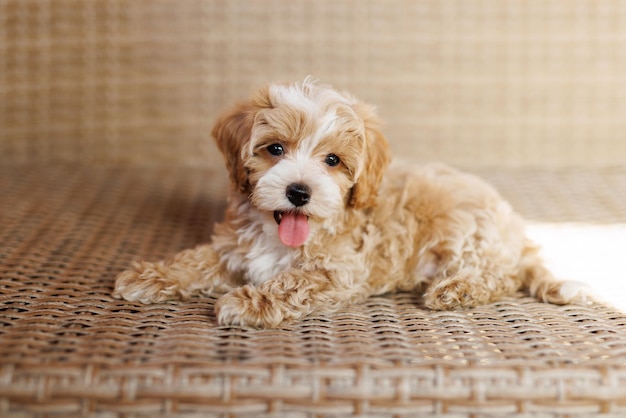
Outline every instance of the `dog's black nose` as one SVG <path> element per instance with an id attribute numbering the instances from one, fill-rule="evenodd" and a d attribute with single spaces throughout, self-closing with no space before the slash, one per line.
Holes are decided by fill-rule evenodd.
<path id="1" fill-rule="evenodd" d="M 306 185 L 296 183 L 292 183 L 287 187 L 286 192 L 286 196 L 291 203 L 298 207 L 306 205 L 310 200 L 311 196 L 311 192 L 310 188 Z"/>

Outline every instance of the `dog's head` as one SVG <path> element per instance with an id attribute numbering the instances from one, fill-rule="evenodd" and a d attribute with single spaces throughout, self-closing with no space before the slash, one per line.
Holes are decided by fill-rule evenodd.
<path id="1" fill-rule="evenodd" d="M 239 192 L 247 195 L 253 205 L 260 211 L 272 216 L 278 225 L 278 235 L 285 245 L 297 247 L 305 243 L 309 234 L 309 220 L 323 221 L 337 215 L 341 210 L 366 208 L 375 205 L 378 188 L 389 159 L 388 143 L 378 129 L 378 123 L 372 107 L 359 102 L 349 95 L 340 93 L 327 86 L 320 85 L 308 78 L 303 83 L 283 84 L 271 84 L 257 91 L 251 99 L 238 105 L 218 120 L 213 130 L 213 135 L 220 150 L 224 156 L 232 185 Z"/>

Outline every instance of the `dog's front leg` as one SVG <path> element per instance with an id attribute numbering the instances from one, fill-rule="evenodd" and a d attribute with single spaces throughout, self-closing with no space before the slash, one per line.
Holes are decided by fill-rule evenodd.
<path id="1" fill-rule="evenodd" d="M 290 269 L 279 274 L 258 287 L 247 285 L 233 290 L 218 300 L 215 307 L 216 316 L 219 323 L 223 325 L 246 325 L 254 327 L 275 327 L 285 321 L 298 319 L 315 311 L 333 312 L 343 306 L 357 302 L 369 296 L 362 285 L 358 285 L 350 280 L 342 280 L 342 274 L 336 272 L 320 271 L 304 271 L 296 269 Z"/>
<path id="2" fill-rule="evenodd" d="M 202 245 L 192 249 L 184 250 L 176 255 L 171 260 L 155 262 L 144 262 L 136 263 L 133 269 L 122 272 L 116 279 L 113 297 L 144 303 L 154 303 L 172 300 L 184 299 L 194 295 L 215 292 L 224 293 L 233 287 L 229 276 L 220 261 L 218 255 L 210 245 Z"/>

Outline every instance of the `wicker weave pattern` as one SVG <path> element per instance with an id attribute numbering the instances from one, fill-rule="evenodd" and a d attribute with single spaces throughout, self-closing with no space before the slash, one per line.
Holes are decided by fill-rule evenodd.
<path id="1" fill-rule="evenodd" d="M 245 97 L 252 86 L 272 80 L 296 80 L 312 74 L 378 106 L 395 152 L 413 160 L 444 160 L 461 166 L 560 165 L 602 166 L 622 164 L 626 158 L 625 124 L 626 104 L 626 8 L 622 0 L 585 0 L 473 1 L 351 0 L 285 1 L 205 0 L 155 1 L 109 0 L 1 0 L 0 5 L 0 160 L 212 164 L 221 162 L 207 136 L 216 114 L 239 98 Z"/>
<path id="2" fill-rule="evenodd" d="M 215 299 L 196 299 L 182 303 L 144 306 L 110 299 L 113 277 L 134 259 L 163 257 L 209 239 L 211 227 L 222 211 L 223 181 L 210 170 L 147 168 L 121 169 L 25 166 L 0 168 L 0 416 L 165 416 L 262 416 L 274 414 L 301 417 L 360 415 L 376 417 L 408 416 L 487 417 L 513 413 L 543 416 L 581 416 L 598 413 L 618 417 L 626 412 L 626 315 L 602 304 L 560 307 L 538 303 L 528 298 L 512 298 L 487 306 L 460 312 L 433 312 L 423 309 L 419 297 L 407 293 L 372 298 L 365 303 L 328 316 L 314 316 L 275 330 L 217 327 L 211 310 Z M 491 171 L 482 174 L 505 189 L 512 201 L 542 200 L 554 186 L 572 195 L 584 195 L 586 181 L 572 182 L 568 173 L 530 172 L 519 188 L 522 173 Z M 626 171 L 578 172 L 577 179 L 603 179 L 609 187 L 586 197 L 587 221 L 602 216 L 625 221 L 626 203 L 622 200 L 598 210 L 614 185 L 626 185 Z M 582 209 L 570 210 L 566 199 L 554 210 L 573 220 L 583 220 Z"/>
<path id="3" fill-rule="evenodd" d="M 208 413 L 242 416 L 261 416 L 274 413 L 297 413 L 289 416 L 347 416 L 353 414 L 382 417 L 422 414 L 429 416 L 459 417 L 492 416 L 521 413 L 542 413 L 547 416 L 555 411 L 572 416 L 607 414 L 617 417 L 626 412 L 625 395 L 626 374 L 623 369 L 603 368 L 582 371 L 558 368 L 536 370 L 522 367 L 517 370 L 492 368 L 407 367 L 399 368 L 372 367 L 367 365 L 306 368 L 278 365 L 255 370 L 248 367 L 199 365 L 192 367 L 126 367 L 124 372 L 93 367 L 50 368 L 43 372 L 37 370 L 38 379 L 29 378 L 29 368 L 23 368 L 3 373 L 3 377 L 17 381 L 10 392 L 18 400 L 11 404 L 11 408 L 42 409 L 60 416 L 101 411 L 111 411 L 139 416 L 158 416 L 162 414 L 177 414 L 181 416 L 213 416 Z"/>

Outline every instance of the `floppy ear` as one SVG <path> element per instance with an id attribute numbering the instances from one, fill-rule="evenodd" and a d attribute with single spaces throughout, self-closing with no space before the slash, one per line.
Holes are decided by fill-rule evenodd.
<path id="1" fill-rule="evenodd" d="M 390 161 L 390 154 L 388 142 L 379 129 L 379 123 L 372 107 L 360 103 L 356 103 L 354 108 L 358 115 L 364 120 L 365 131 L 364 161 L 363 168 L 352 189 L 349 204 L 355 208 L 367 208 L 375 205 L 378 191 L 384 173 Z"/>
<path id="2" fill-rule="evenodd" d="M 249 142 L 256 113 L 262 107 L 253 100 L 251 100 L 237 105 L 217 120 L 212 131 L 212 135 L 225 161 L 232 187 L 239 192 L 247 194 L 251 192 L 248 176 L 248 172 L 244 164 L 242 150 L 247 143 Z"/>

